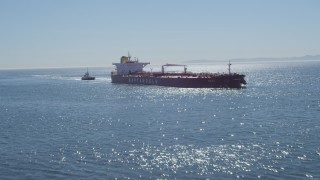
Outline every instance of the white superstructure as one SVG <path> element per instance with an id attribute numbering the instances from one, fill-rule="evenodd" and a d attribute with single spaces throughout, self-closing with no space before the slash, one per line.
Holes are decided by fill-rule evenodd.
<path id="1" fill-rule="evenodd" d="M 149 64 L 151 63 L 147 62 L 139 62 L 138 59 L 132 61 L 130 56 L 129 54 L 127 58 L 127 56 L 122 56 L 120 62 L 121 63 L 114 63 L 112 64 L 116 66 L 115 74 L 122 75 L 126 75 L 131 73 L 142 72 L 144 67 Z"/>

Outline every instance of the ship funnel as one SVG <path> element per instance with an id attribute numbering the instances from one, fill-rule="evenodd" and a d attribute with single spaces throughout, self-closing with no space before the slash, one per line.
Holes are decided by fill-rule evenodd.
<path id="1" fill-rule="evenodd" d="M 125 56 L 122 56 L 121 59 L 122 60 L 119 62 L 124 63 L 128 62 L 129 58 Z"/>

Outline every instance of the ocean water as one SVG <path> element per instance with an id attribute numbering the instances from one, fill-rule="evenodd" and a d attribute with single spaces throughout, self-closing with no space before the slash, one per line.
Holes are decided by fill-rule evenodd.
<path id="1" fill-rule="evenodd" d="M 310 61 L 308 62 L 235 62 L 231 70 L 246 74 L 247 87 L 239 90 L 217 89 L 191 89 L 135 85 L 112 84 L 110 77 L 111 67 L 90 68 L 89 71 L 98 78 L 94 81 L 80 81 L 81 77 L 86 70 L 81 68 L 63 69 L 11 70 L 0 70 L 0 179 L 231 179 L 237 178 L 252 179 L 320 179 L 320 61 Z M 200 71 L 227 71 L 227 65 L 203 64 L 189 66 L 189 70 Z"/>

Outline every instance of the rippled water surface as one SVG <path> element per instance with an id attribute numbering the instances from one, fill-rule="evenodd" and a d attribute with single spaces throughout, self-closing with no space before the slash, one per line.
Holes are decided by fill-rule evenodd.
<path id="1" fill-rule="evenodd" d="M 85 69 L 0 70 L 0 179 L 82 179 L 193 179 L 256 178 L 269 179 L 287 179 L 320 178 L 320 122 L 320 61 L 313 62 L 302 62 L 234 63 L 233 71 L 245 73 L 248 84 L 246 88 L 238 90 L 218 89 L 188 89 L 152 86 L 112 84 L 110 77 L 111 68 L 92 68 L 90 72 L 98 78 L 94 81 L 80 81 Z M 201 71 L 226 71 L 226 66 L 211 65 L 190 65 L 188 70 Z"/>

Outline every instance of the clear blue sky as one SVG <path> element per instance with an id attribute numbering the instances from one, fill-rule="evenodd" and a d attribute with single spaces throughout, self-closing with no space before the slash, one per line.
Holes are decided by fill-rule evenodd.
<path id="1" fill-rule="evenodd" d="M 277 57 L 298 56 L 320 54 L 320 1 L 316 0 L 196 0 L 109 0 L 0 0 L 0 68 L 60 67 L 97 66 L 110 66 L 112 62 L 118 62 L 120 57 L 128 52 L 142 60 L 156 64 L 180 62 L 188 60 L 226 60 L 232 58 Z"/>

